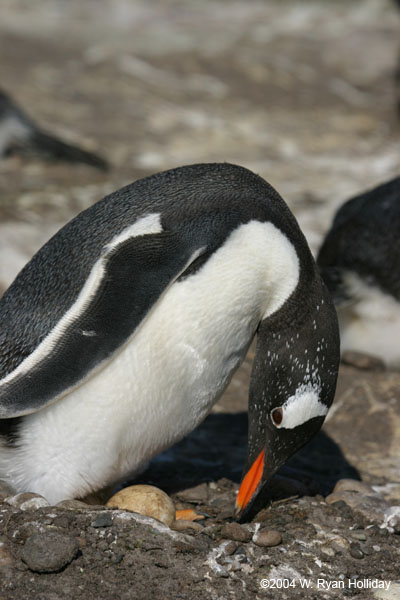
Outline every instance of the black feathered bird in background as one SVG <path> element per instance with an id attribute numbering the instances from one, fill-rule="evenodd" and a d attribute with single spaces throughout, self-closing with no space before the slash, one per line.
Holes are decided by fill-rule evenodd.
<path id="1" fill-rule="evenodd" d="M 317 260 L 321 273 L 338 309 L 342 351 L 353 350 L 380 356 L 389 367 L 400 368 L 400 347 L 398 342 L 400 335 L 400 176 L 348 200 L 339 209 L 320 249 Z"/>
<path id="2" fill-rule="evenodd" d="M 27 156 L 37 156 L 44 159 L 56 161 L 64 161 L 72 163 L 83 163 L 104 171 L 108 170 L 108 163 L 101 157 L 64 141 L 40 128 L 14 101 L 8 94 L 0 89 L 0 158 L 14 154 L 19 154 Z"/>

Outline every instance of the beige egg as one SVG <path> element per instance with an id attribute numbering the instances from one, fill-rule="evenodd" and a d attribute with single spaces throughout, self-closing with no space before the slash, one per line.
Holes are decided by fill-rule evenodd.
<path id="1" fill-rule="evenodd" d="M 175 508 L 171 499 L 165 492 L 153 486 L 147 485 L 134 485 L 123 489 L 118 492 L 107 501 L 106 506 L 139 513 L 159 520 L 168 526 L 172 524 L 175 519 Z"/>

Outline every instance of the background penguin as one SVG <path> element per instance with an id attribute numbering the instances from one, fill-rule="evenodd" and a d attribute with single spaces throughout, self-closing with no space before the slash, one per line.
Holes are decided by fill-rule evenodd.
<path id="1" fill-rule="evenodd" d="M 262 179 L 244 168 L 227 164 L 202 164 L 179 168 L 137 181 L 96 203 L 62 228 L 27 264 L 0 301 L 0 414 L 4 439 L 0 451 L 0 477 L 17 491 L 37 491 L 53 503 L 67 497 L 80 497 L 140 470 L 150 458 L 186 435 L 206 416 L 244 357 L 256 332 L 257 346 L 249 394 L 249 453 L 237 502 L 238 513 L 244 515 L 269 477 L 319 430 L 333 400 L 339 359 L 339 340 L 335 309 L 296 221 L 278 193 Z"/>
<path id="2" fill-rule="evenodd" d="M 108 163 L 97 155 L 65 142 L 39 128 L 16 104 L 5 92 L 0 90 L 0 158 L 15 153 L 26 155 L 36 155 L 48 159 L 65 161 L 73 163 L 84 163 L 101 170 L 108 170 Z"/>
<path id="3" fill-rule="evenodd" d="M 324 279 L 333 297 L 338 310 L 342 350 L 354 350 L 380 356 L 389 367 L 400 368 L 400 260 L 400 178 L 398 177 L 374 189 L 349 200 L 340 207 L 319 252 L 317 261 Z"/>

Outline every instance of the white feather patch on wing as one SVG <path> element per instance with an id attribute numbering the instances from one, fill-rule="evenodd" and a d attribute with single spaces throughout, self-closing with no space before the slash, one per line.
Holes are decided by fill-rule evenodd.
<path id="1" fill-rule="evenodd" d="M 91 271 L 89 276 L 72 306 L 66 312 L 57 324 L 29 356 L 20 363 L 16 369 L 0 380 L 0 386 L 8 383 L 18 376 L 26 373 L 33 368 L 48 355 L 58 343 L 62 337 L 66 329 L 86 310 L 96 293 L 103 279 L 105 272 L 105 267 L 108 256 L 115 248 L 123 242 L 131 238 L 142 235 L 158 233 L 162 231 L 160 220 L 160 214 L 154 213 L 138 219 L 134 224 L 129 226 L 118 235 L 114 237 L 110 243 L 106 245 L 103 251 L 103 255 L 96 261 Z M 94 335 L 94 332 L 81 331 L 83 336 Z"/>
<path id="2" fill-rule="evenodd" d="M 117 246 L 131 238 L 145 235 L 162 233 L 161 216 L 159 213 L 152 213 L 139 219 L 133 224 L 122 231 L 121 233 L 116 236 L 105 246 L 104 253 L 107 254 L 117 247 Z"/>
<path id="3" fill-rule="evenodd" d="M 308 383 L 300 386 L 296 391 L 282 406 L 282 421 L 276 428 L 292 429 L 316 417 L 321 416 L 325 417 L 328 412 L 328 407 L 319 400 L 320 389 L 318 385 L 314 383 Z"/>

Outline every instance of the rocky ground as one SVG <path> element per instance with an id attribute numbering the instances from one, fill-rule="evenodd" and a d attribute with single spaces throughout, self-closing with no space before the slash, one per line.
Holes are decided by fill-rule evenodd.
<path id="1" fill-rule="evenodd" d="M 0 23 L 0 83 L 41 125 L 108 158 L 113 168 L 106 175 L 84 166 L 45 163 L 13 157 L 0 162 L 0 285 L 4 290 L 32 253 L 68 219 L 107 193 L 145 174 L 186 163 L 221 160 L 239 163 L 260 173 L 280 191 L 300 221 L 314 251 L 317 247 L 335 209 L 347 197 L 398 173 L 399 126 L 394 75 L 397 65 L 399 21 L 394 4 L 384 0 L 249 1 L 217 0 L 194 1 L 92 0 L 77 3 L 11 0 L 2 3 Z M 160 487 L 172 497 L 178 509 L 195 508 L 205 519 L 168 528 L 156 521 L 127 512 L 70 502 L 54 508 L 31 496 L 0 502 L 0 599 L 129 598 L 235 599 L 248 598 L 400 598 L 400 375 L 384 371 L 378 362 L 350 356 L 342 367 L 336 401 L 322 432 L 274 478 L 259 510 L 249 524 L 234 524 L 232 511 L 245 454 L 247 429 L 246 400 L 252 352 L 222 399 L 198 430 L 154 461 L 139 480 Z M 390 582 L 389 589 L 367 589 L 372 582 Z"/>
<path id="2" fill-rule="evenodd" d="M 0 507 L 0 571 L 2 578 L 0 599 L 41 598 L 54 600 L 70 598 L 157 598 L 163 596 L 186 599 L 271 598 L 338 598 L 349 596 L 396 599 L 400 597 L 400 487 L 398 462 L 400 437 L 399 375 L 344 366 L 335 409 L 324 430 L 273 479 L 260 508 L 249 523 L 239 524 L 233 520 L 233 506 L 245 453 L 247 429 L 245 389 L 250 363 L 248 359 L 219 406 L 196 431 L 172 449 L 156 459 L 138 481 L 161 487 L 171 496 L 177 509 L 193 508 L 204 518 L 194 522 L 175 522 L 171 529 L 157 521 L 132 513 L 69 500 L 51 508 L 44 499 L 30 494 L 8 498 Z M 378 584 L 390 588 L 367 589 Z"/>

